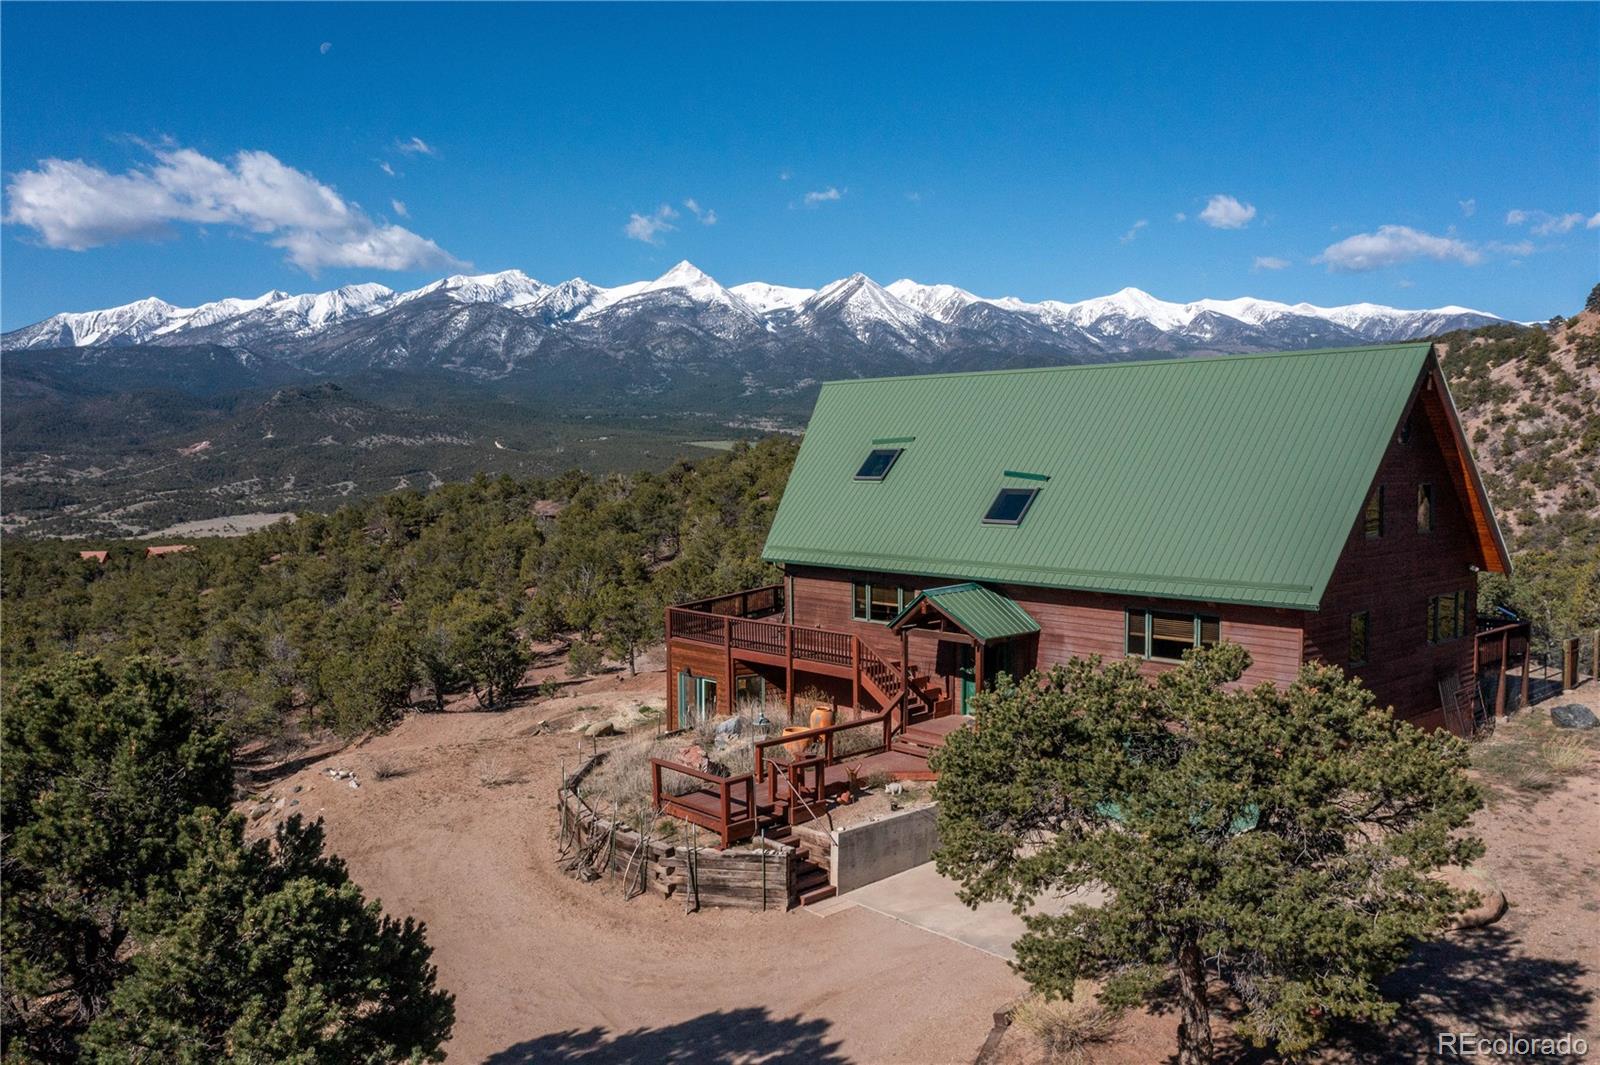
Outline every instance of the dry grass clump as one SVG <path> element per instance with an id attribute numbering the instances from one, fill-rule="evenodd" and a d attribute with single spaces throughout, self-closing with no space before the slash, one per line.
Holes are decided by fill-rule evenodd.
<path id="1" fill-rule="evenodd" d="M 1114 1039 L 1121 1028 L 1121 1013 L 1090 1000 L 1072 1001 L 1047 1000 L 1031 995 L 1013 1010 L 1012 1023 L 1037 1040 L 1046 1061 L 1063 1065 L 1082 1065 L 1088 1061 L 1091 1050 Z"/>
<path id="2" fill-rule="evenodd" d="M 492 788 L 520 782 L 524 778 L 506 765 L 501 759 L 495 756 L 489 756 L 477 762 L 476 771 L 477 777 L 481 786 Z"/>
<path id="3" fill-rule="evenodd" d="M 1565 775 L 1578 771 L 1590 762 L 1592 755 L 1588 744 L 1578 735 L 1565 735 L 1546 741 L 1540 748 L 1540 754 L 1543 761 L 1553 773 Z"/>
<path id="4" fill-rule="evenodd" d="M 389 758 L 380 757 L 373 760 L 371 768 L 371 774 L 375 780 L 388 780 L 405 776 L 410 772 L 409 768 Z"/>

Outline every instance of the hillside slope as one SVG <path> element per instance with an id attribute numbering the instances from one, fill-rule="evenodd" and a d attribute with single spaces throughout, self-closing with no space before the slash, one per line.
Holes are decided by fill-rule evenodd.
<path id="1" fill-rule="evenodd" d="M 1566 514 L 1600 521 L 1600 383 L 1600 292 L 1598 288 L 1588 309 L 1569 319 L 1556 319 L 1548 326 L 1524 330 L 1501 325 L 1448 334 L 1440 339 L 1448 347 L 1443 362 L 1464 426 L 1505 532 L 1515 540 L 1523 539 Z"/>

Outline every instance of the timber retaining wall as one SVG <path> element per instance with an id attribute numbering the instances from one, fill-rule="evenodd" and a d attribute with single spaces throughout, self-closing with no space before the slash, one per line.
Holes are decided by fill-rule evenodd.
<path id="1" fill-rule="evenodd" d="M 788 909 L 799 902 L 796 884 L 798 857 L 793 847 L 762 841 L 723 850 L 676 838 L 668 840 L 651 839 L 632 826 L 604 818 L 581 797 L 583 779 L 606 757 L 603 752 L 591 757 L 562 784 L 557 801 L 560 821 L 559 862 L 572 873 L 619 881 L 628 896 L 649 891 L 666 898 L 682 899 L 688 909 L 711 906 L 757 909 Z"/>

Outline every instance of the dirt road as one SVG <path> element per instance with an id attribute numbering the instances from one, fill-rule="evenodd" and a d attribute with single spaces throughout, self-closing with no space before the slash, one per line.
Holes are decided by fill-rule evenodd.
<path id="1" fill-rule="evenodd" d="M 442 984 L 457 995 L 457 1025 L 449 1049 L 451 1062 L 778 1061 L 889 1063 L 971 1062 L 990 1028 L 992 1010 L 1020 993 L 1022 985 L 1001 960 L 866 911 L 854 911 L 823 919 L 806 913 L 684 912 L 681 904 L 648 896 L 625 902 L 613 886 L 574 882 L 555 869 L 553 800 L 561 772 L 574 766 L 589 743 L 567 733 L 535 735 L 540 718 L 581 700 L 565 699 L 503 713 L 415 716 L 390 734 L 307 767 L 270 790 L 299 804 L 283 810 L 326 818 L 330 847 L 348 862 L 354 879 L 390 912 L 424 919 Z M 329 766 L 354 770 L 359 789 L 325 774 Z M 488 787 L 482 778 L 513 781 Z"/>

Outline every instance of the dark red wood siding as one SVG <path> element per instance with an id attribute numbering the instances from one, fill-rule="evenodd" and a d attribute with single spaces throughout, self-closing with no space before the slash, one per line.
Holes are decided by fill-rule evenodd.
<path id="1" fill-rule="evenodd" d="M 1125 656 L 1124 629 L 1125 612 L 1129 607 L 1186 610 L 1220 617 L 1222 637 L 1245 646 L 1255 660 L 1242 682 L 1249 684 L 1265 680 L 1284 685 L 1293 679 L 1301 660 L 1302 617 L 1299 612 L 1233 605 L 1111 596 L 1088 592 L 995 584 L 993 588 L 1017 602 L 1041 625 L 1035 663 L 1043 669 L 1076 657 L 1098 655 L 1114 660 Z M 793 623 L 856 633 L 885 659 L 899 659 L 899 638 L 883 625 L 852 620 L 852 583 L 859 580 L 902 585 L 912 591 L 954 583 L 946 578 L 911 577 L 807 567 L 789 567 Z M 938 675 L 936 643 L 928 634 L 912 634 L 909 662 L 930 675 Z M 1143 669 L 1150 676 L 1171 667 L 1166 663 L 1146 662 Z"/>
<path id="2" fill-rule="evenodd" d="M 1324 593 L 1320 609 L 1305 616 L 1305 657 L 1339 665 L 1363 680 L 1382 704 L 1393 706 L 1398 715 L 1426 728 L 1444 725 L 1437 682 L 1445 674 L 1470 675 L 1472 668 L 1476 575 L 1470 567 L 1482 561 L 1482 530 L 1462 495 L 1467 488 L 1456 459 L 1441 447 L 1439 437 L 1447 424 L 1438 391 L 1419 390 L 1404 442 L 1397 432 L 1381 464 L 1375 483 L 1384 486 L 1385 519 L 1382 537 L 1367 539 L 1362 515 L 1356 515 L 1344 549 Z M 1429 645 L 1426 636 L 1428 599 L 1460 590 L 1467 594 L 1467 634 L 1447 643 Z M 1370 617 L 1366 665 L 1349 664 L 1350 616 L 1364 610 Z M 1418 532 L 1417 491 L 1419 484 L 1433 485 L 1434 517 L 1432 533 Z"/>

